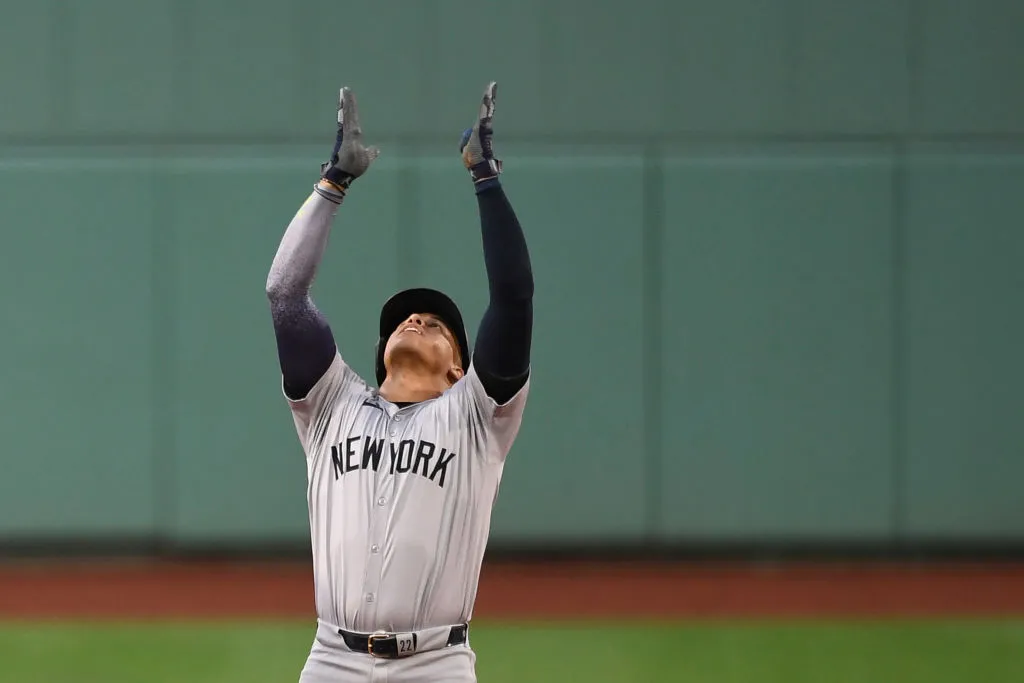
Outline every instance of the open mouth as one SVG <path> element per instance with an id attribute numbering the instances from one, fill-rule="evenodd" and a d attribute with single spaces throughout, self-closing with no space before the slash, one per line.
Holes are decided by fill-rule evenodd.
<path id="1" fill-rule="evenodd" d="M 414 326 L 407 326 L 402 330 L 403 334 L 405 332 L 414 332 L 414 333 L 422 335 L 422 331 L 418 328 Z"/>

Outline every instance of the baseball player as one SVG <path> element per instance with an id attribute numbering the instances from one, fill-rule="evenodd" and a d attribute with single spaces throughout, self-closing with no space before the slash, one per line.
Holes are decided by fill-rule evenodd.
<path id="1" fill-rule="evenodd" d="M 529 389 L 533 279 L 525 237 L 500 182 L 501 162 L 494 156 L 491 142 L 496 83 L 488 84 L 474 125 L 465 131 L 459 144 L 479 211 L 490 298 L 472 352 L 459 308 L 447 295 L 423 287 L 399 292 L 383 303 L 376 347 L 375 385 L 368 384 L 351 369 L 335 342 L 330 325 L 311 300 L 310 289 L 334 220 L 355 180 L 366 173 L 379 152 L 364 145 L 354 93 L 341 88 L 336 142 L 330 161 L 322 165 L 320 179 L 287 228 L 266 281 L 285 395 L 305 457 L 318 629 L 299 683 L 475 681 L 475 657 L 468 634 L 491 517 L 505 461 L 519 430 Z"/>

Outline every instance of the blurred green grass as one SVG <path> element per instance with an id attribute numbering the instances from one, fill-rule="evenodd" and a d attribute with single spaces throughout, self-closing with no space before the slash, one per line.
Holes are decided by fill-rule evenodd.
<path id="1" fill-rule="evenodd" d="M 581 622 L 522 624 L 474 623 L 470 639 L 478 655 L 478 676 L 480 683 L 916 683 L 1010 683 L 1024 680 L 1024 620 L 982 621 L 955 620 L 951 621 L 817 622 L 743 622 L 605 623 Z M 302 622 L 7 622 L 0 625 L 0 683 L 276 683 L 296 681 L 313 636 L 314 624 Z"/>

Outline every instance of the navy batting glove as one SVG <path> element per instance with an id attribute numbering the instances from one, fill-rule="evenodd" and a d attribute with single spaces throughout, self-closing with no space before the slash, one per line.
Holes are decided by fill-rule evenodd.
<path id="1" fill-rule="evenodd" d="M 460 141 L 460 146 L 463 162 L 469 172 L 478 192 L 489 187 L 499 184 L 499 175 L 502 170 L 502 162 L 494 157 L 492 144 L 493 130 L 492 125 L 496 96 L 496 82 L 492 82 L 486 87 L 475 123 L 472 127 L 465 130 Z"/>
<path id="2" fill-rule="evenodd" d="M 363 143 L 363 137 L 356 100 L 353 92 L 346 86 L 340 89 L 337 113 L 337 131 L 335 144 L 329 161 L 321 165 L 321 178 L 336 186 L 343 194 L 354 180 L 365 173 L 379 154 L 379 149 L 375 147 L 366 147 Z M 340 202 L 340 198 L 330 196 L 332 200 Z"/>

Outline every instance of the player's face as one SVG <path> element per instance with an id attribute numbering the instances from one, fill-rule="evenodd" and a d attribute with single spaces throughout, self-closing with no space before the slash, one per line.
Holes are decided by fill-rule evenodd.
<path id="1" fill-rule="evenodd" d="M 457 342 L 453 333 L 438 317 L 424 313 L 411 315 L 397 327 L 389 339 L 385 351 L 385 361 L 389 364 L 400 354 L 410 354 L 416 356 L 417 360 L 432 371 L 440 373 L 448 373 L 459 368 L 460 362 Z"/>

